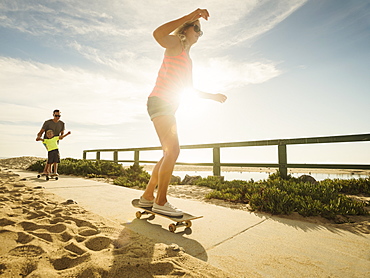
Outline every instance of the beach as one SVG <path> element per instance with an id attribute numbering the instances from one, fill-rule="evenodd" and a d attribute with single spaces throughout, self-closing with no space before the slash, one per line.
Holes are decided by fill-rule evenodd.
<path id="1" fill-rule="evenodd" d="M 84 278 L 101 277 L 233 277 L 223 271 L 185 253 L 183 249 L 175 244 L 171 245 L 157 243 L 118 224 L 86 210 L 71 200 L 65 200 L 55 195 L 44 191 L 26 180 L 22 180 L 8 168 L 1 167 L 0 176 L 0 277 L 27 277 L 31 278 L 78 277 Z M 33 159 L 23 159 L 17 167 L 23 168 Z"/>

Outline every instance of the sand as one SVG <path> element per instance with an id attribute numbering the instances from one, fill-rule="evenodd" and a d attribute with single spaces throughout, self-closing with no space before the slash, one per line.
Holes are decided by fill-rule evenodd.
<path id="1" fill-rule="evenodd" d="M 187 254 L 179 246 L 156 243 L 118 224 L 86 210 L 76 204 L 71 200 L 63 200 L 58 196 L 48 193 L 26 181 L 20 180 L 18 176 L 8 169 L 0 168 L 0 277 L 26 277 L 30 278 L 41 277 L 74 277 L 79 278 L 108 277 L 232 277 L 232 276 L 210 265 Z"/>

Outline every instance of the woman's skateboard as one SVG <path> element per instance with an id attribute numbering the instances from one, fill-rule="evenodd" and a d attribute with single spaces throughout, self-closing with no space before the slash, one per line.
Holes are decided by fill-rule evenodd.
<path id="1" fill-rule="evenodd" d="M 53 179 L 58 180 L 59 177 L 57 176 L 59 175 L 53 174 L 48 175 L 50 174 L 39 174 L 38 173 L 37 178 L 43 177 L 44 176 L 48 182 L 49 179 Z"/>
<path id="2" fill-rule="evenodd" d="M 132 199 L 132 204 L 134 207 L 142 209 L 144 211 L 138 211 L 136 212 L 136 216 L 139 220 L 140 219 L 142 215 L 146 214 L 153 215 L 153 216 L 158 215 L 166 218 L 176 222 L 169 225 L 169 231 L 171 232 L 175 232 L 177 227 L 186 226 L 184 227 L 189 228 L 193 225 L 192 224 L 191 220 L 202 218 L 204 216 L 194 216 L 190 214 L 186 213 L 179 217 L 170 216 L 162 214 L 155 212 L 153 212 L 151 207 L 143 207 L 139 206 L 139 199 L 134 199 L 133 201 Z"/>

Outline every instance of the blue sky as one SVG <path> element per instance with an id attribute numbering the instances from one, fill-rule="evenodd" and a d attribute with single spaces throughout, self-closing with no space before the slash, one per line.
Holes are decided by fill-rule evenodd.
<path id="1" fill-rule="evenodd" d="M 35 138 L 44 120 L 51 118 L 53 109 L 60 109 L 67 128 L 73 133 L 60 144 L 62 157 L 81 157 L 84 149 L 158 146 L 159 142 L 146 112 L 146 99 L 153 87 L 163 55 L 163 49 L 153 40 L 152 31 L 161 24 L 189 13 L 198 7 L 207 8 L 211 16 L 208 21 L 201 21 L 204 35 L 192 49 L 194 83 L 197 88 L 212 93 L 222 92 L 228 96 L 228 101 L 223 104 L 202 100 L 185 100 L 177 115 L 181 144 L 192 144 L 369 133 L 370 105 L 369 81 L 370 71 L 370 1 L 330 0 L 210 1 L 129 1 L 122 0 L 96 1 L 33 1 L 1 0 L 0 5 L 0 157 L 29 156 L 46 156 L 45 148 Z M 300 146 L 288 147 L 288 162 L 318 162 L 369 163 L 370 143 L 357 143 L 304 147 Z M 222 161 L 277 162 L 276 147 L 222 151 Z M 210 161 L 210 152 L 183 151 L 178 161 Z"/>

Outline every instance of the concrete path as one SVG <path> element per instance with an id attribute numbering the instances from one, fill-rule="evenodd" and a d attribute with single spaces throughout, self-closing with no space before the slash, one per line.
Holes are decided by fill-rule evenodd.
<path id="1" fill-rule="evenodd" d="M 342 230 L 315 224 L 274 217 L 236 210 L 201 202 L 168 197 L 169 201 L 185 211 L 205 217 L 193 221 L 193 227 L 185 229 L 181 227 L 174 233 L 168 232 L 168 225 L 173 222 L 160 216 L 148 221 L 144 215 L 142 219 L 136 219 L 135 214 L 137 209 L 131 206 L 131 200 L 142 195 L 141 191 L 90 180 L 61 175 L 59 181 L 37 179 L 35 172 L 12 170 L 22 177 L 32 182 L 36 186 L 42 186 L 46 190 L 66 199 L 73 199 L 82 207 L 116 222 L 138 233 L 151 238 L 155 241 L 170 244 L 174 243 L 184 248 L 187 253 L 239 277 L 370 277 L 370 235 L 362 234 L 356 234 Z"/>

